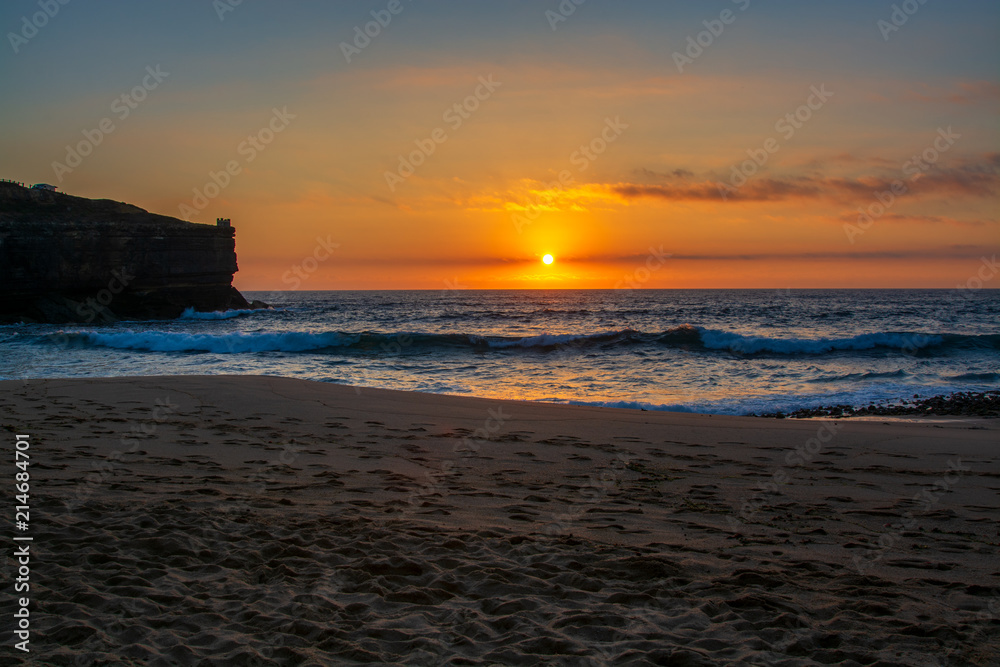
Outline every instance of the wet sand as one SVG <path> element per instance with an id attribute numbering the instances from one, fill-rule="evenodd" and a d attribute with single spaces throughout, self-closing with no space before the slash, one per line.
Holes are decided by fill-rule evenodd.
<path id="1" fill-rule="evenodd" d="M 0 418 L 13 477 L 14 433 L 31 435 L 31 651 L 25 664 L 98 664 L 703 665 L 994 665 L 1000 663 L 1000 421 L 773 420 L 552 405 L 364 389 L 280 378 L 239 376 L 0 381 Z M 15 608 L 9 583 L 0 598 L 6 628 Z M 8 583 L 16 565 L 7 547 L 3 574 Z M 13 535 L 12 510 L 4 513 L 4 535 Z"/>

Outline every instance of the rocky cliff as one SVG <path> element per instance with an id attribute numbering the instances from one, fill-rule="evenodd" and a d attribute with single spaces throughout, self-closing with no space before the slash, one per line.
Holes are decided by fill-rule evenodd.
<path id="1" fill-rule="evenodd" d="M 252 307 L 231 284 L 237 268 L 234 228 L 184 222 L 175 218 L 153 214 L 135 206 L 108 200 L 93 200 L 0 182 L 0 321 L 105 322 L 120 319 L 164 319 L 178 317 L 186 308 L 205 311 Z"/>

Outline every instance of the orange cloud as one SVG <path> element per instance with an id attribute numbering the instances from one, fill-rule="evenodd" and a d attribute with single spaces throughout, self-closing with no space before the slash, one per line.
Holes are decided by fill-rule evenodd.
<path id="1" fill-rule="evenodd" d="M 780 201 L 796 199 L 820 199 L 838 201 L 846 198 L 859 199 L 870 198 L 874 192 L 890 190 L 894 183 L 904 182 L 908 194 L 928 195 L 932 194 L 983 197 L 995 197 L 1000 189 L 1000 154 L 993 153 L 976 160 L 966 161 L 954 167 L 941 167 L 913 162 L 906 162 L 900 174 L 882 174 L 852 178 L 808 175 L 784 177 L 750 177 L 742 187 L 732 188 L 728 178 L 723 178 L 692 181 L 685 172 L 675 172 L 659 184 L 616 183 L 606 186 L 613 192 L 626 199 L 649 197 L 674 201 L 693 200 L 711 200 L 729 202 Z M 722 188 L 723 184 L 731 188 L 727 191 Z M 929 167 L 925 172 L 921 166 Z"/>
<path id="2" fill-rule="evenodd" d="M 934 102 L 947 102 L 953 104 L 968 105 L 1000 101 L 1000 84 L 992 81 L 974 81 L 972 82 L 959 82 L 948 88 L 926 84 L 922 84 L 903 93 L 902 99 L 909 101 Z"/>
<path id="3" fill-rule="evenodd" d="M 879 221 L 892 222 L 907 224 L 920 224 L 965 227 L 979 227 L 991 225 L 1000 225 L 1000 220 L 984 220 L 980 219 L 970 220 L 961 220 L 947 216 L 915 215 L 892 213 L 886 213 L 879 217 Z M 839 216 L 838 220 L 842 222 L 855 223 L 858 216 L 856 211 Z"/>

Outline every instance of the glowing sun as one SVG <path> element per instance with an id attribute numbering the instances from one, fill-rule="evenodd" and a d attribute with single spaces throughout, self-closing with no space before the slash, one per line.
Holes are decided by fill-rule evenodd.
<path id="1" fill-rule="evenodd" d="M 542 258 L 543 263 L 547 265 L 551 265 L 554 261 L 554 257 L 550 254 L 545 254 Z"/>

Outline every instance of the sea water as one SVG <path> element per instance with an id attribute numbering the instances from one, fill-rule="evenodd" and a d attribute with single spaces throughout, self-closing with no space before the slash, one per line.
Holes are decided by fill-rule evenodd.
<path id="1" fill-rule="evenodd" d="M 187 374 L 257 374 L 414 391 L 621 407 L 734 414 L 848 404 L 855 406 L 962 391 L 1000 389 L 1000 290 L 507 290 L 251 292 L 246 296 L 268 301 L 274 310 L 187 313 L 177 320 L 79 325 L 18 324 L 0 327 L 0 379 Z"/>

